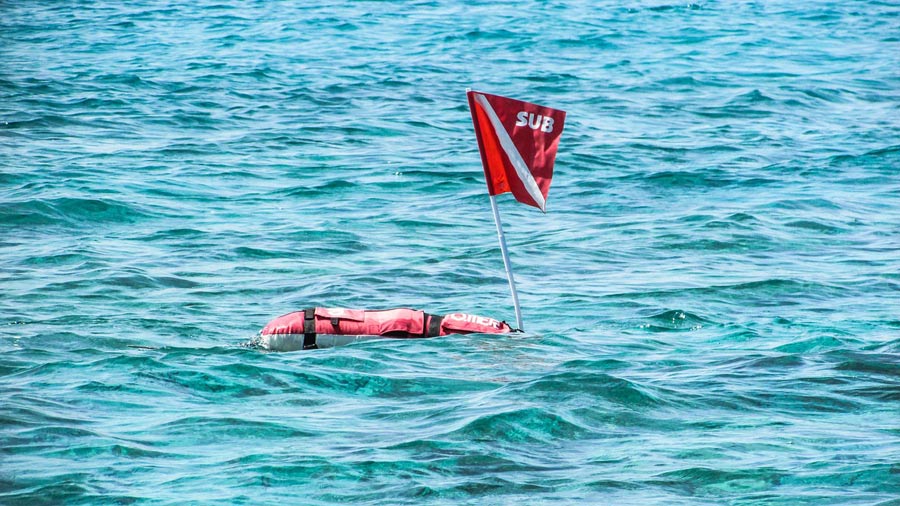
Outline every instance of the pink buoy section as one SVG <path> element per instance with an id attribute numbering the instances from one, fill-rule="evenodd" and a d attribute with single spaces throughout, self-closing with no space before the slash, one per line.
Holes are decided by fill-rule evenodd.
<path id="1" fill-rule="evenodd" d="M 483 333 L 500 334 L 509 333 L 514 330 L 505 322 L 486 317 L 461 313 L 452 313 L 445 315 L 435 315 L 412 309 L 367 310 L 317 307 L 285 314 L 270 321 L 260 332 L 259 341 L 264 348 L 276 351 L 288 351 L 335 346 L 355 341 L 377 338 L 425 338 L 456 334 Z"/>

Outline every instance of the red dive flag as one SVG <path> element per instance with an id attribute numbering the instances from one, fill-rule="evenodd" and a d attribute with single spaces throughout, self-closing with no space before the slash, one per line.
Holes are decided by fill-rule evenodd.
<path id="1" fill-rule="evenodd" d="M 511 192 L 518 201 L 536 207 L 544 212 L 560 136 L 562 134 L 566 112 L 514 99 L 468 90 L 468 99 L 487 183 L 489 194 L 494 195 Z"/>

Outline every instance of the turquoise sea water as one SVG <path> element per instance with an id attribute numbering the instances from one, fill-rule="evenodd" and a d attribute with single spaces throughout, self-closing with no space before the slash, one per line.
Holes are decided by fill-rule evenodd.
<path id="1" fill-rule="evenodd" d="M 1 504 L 565 504 L 900 505 L 900 6 L 893 2 L 818 1 L 782 2 L 232 2 L 139 0 L 134 2 L 0 2 L 0 500 Z M 312 305 L 364 308 L 416 307 L 437 313 L 459 310 L 512 320 L 513 314 L 465 98 L 466 87 L 557 107 L 568 112 L 546 214 L 500 197 L 528 333 L 511 337 L 458 336 L 429 340 L 380 340 L 312 352 L 268 353 L 245 345 L 271 317 Z"/>

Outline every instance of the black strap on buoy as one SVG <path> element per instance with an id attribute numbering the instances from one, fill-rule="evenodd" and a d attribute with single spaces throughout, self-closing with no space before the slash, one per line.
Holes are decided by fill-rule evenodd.
<path id="1" fill-rule="evenodd" d="M 311 349 L 317 349 L 316 338 L 316 331 L 315 308 L 308 308 L 304 310 L 304 331 L 303 348 L 304 350 Z"/>
<path id="2" fill-rule="evenodd" d="M 425 313 L 425 325 L 423 325 L 424 337 L 435 337 L 440 335 L 441 328 L 441 324 L 444 317 L 443 315 L 434 315 Z"/>

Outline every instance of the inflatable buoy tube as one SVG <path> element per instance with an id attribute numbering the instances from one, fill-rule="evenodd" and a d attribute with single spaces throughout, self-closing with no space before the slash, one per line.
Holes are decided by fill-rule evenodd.
<path id="1" fill-rule="evenodd" d="M 272 320 L 261 330 L 257 340 L 260 347 L 275 351 L 290 351 L 331 347 L 374 338 L 427 338 L 453 334 L 486 333 L 496 334 L 509 333 L 514 330 L 505 322 L 485 317 L 461 313 L 452 313 L 445 315 L 432 315 L 419 310 L 409 309 L 367 310 L 316 307 L 283 315 Z"/>

